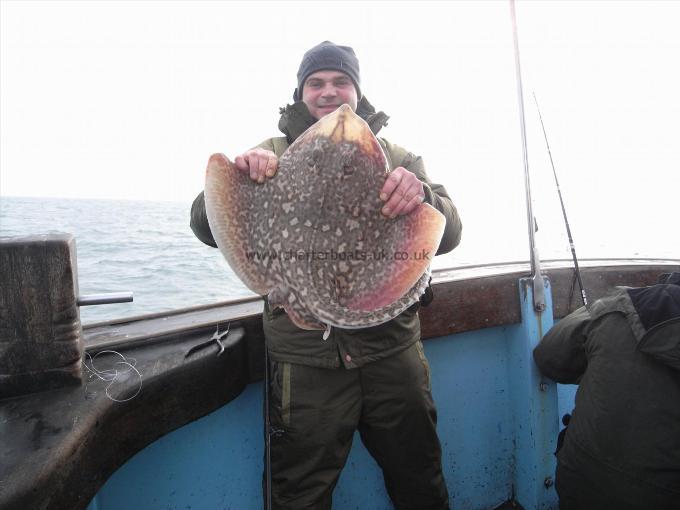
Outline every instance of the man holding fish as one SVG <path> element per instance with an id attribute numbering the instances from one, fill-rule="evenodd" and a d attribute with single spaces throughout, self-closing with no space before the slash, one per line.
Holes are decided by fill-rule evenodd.
<path id="1" fill-rule="evenodd" d="M 276 509 L 331 509 L 332 493 L 350 450 L 354 432 L 358 430 L 364 444 L 382 470 L 388 494 L 397 510 L 444 510 L 449 508 L 448 494 L 441 466 L 441 449 L 436 430 L 436 410 L 431 394 L 429 369 L 421 341 L 417 302 L 381 324 L 349 329 L 328 326 L 326 332 L 316 329 L 302 329 L 270 295 L 265 301 L 263 324 L 271 367 L 269 410 L 271 425 L 277 432 L 271 439 L 272 507 Z M 299 69 L 293 103 L 282 110 L 279 128 L 285 136 L 270 139 L 236 157 L 234 163 L 236 169 L 260 185 L 277 179 L 280 158 L 295 141 L 319 120 L 346 105 L 367 123 L 374 135 L 387 123 L 387 115 L 376 111 L 361 92 L 359 63 L 352 48 L 325 41 L 306 52 Z M 426 202 L 443 215 L 445 222 L 437 254 L 450 252 L 460 241 L 462 226 L 456 209 L 443 186 L 429 182 L 421 158 L 383 139 L 378 139 L 390 171 L 380 189 L 374 190 L 381 201 L 384 222 L 415 214 Z M 202 192 L 192 205 L 191 228 L 200 240 L 212 246 L 217 245 L 207 219 L 205 199 Z"/>

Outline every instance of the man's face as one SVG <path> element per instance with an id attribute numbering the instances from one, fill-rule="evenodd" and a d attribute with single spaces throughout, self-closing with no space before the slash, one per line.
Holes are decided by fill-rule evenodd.
<path id="1" fill-rule="evenodd" d="M 349 76 L 342 72 L 330 70 L 323 70 L 311 74 L 304 82 L 302 93 L 302 100 L 307 106 L 313 117 L 319 119 L 333 111 L 343 104 L 348 104 L 355 112 L 358 100 L 356 89 L 353 82 Z"/>

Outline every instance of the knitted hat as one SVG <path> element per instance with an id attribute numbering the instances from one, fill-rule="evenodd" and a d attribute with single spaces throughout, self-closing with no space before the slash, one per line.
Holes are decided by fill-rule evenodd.
<path id="1" fill-rule="evenodd" d="M 306 79 L 312 74 L 318 71 L 325 70 L 334 70 L 342 72 L 348 75 L 352 80 L 355 86 L 357 93 L 357 98 L 361 99 L 359 62 L 352 48 L 347 46 L 339 46 L 329 41 L 325 41 L 307 51 L 304 55 L 297 74 L 298 86 L 295 90 L 293 96 L 294 100 L 298 101 L 302 99 L 302 90 Z"/>

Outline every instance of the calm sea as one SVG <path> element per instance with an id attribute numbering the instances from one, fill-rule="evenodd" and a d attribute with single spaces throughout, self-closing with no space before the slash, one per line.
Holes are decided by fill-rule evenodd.
<path id="1" fill-rule="evenodd" d="M 53 232 L 65 232 L 75 235 L 80 295 L 128 291 L 135 295 L 132 303 L 81 307 L 81 321 L 88 323 L 165 311 L 252 295 L 231 270 L 219 251 L 200 242 L 189 228 L 190 203 L 77 199 L 0 197 L 0 236 L 20 236 Z M 434 258 L 434 268 L 461 266 L 474 263 L 527 260 L 528 254 L 525 230 L 521 224 L 509 226 L 504 224 L 491 233 L 489 227 L 501 221 L 492 215 L 484 215 L 488 224 L 475 224 L 482 214 L 464 214 L 464 242 L 450 254 Z M 602 228 L 583 233 L 580 254 L 583 258 L 634 256 L 679 258 L 676 246 L 649 229 L 636 229 L 636 236 L 611 235 L 605 238 Z M 541 250 L 541 258 L 571 258 L 562 225 L 547 230 L 552 244 Z"/>
<path id="2" fill-rule="evenodd" d="M 85 323 L 168 310 L 245 296 L 252 294 L 232 272 L 219 251 L 198 241 L 189 227 L 190 203 L 0 197 L 0 236 L 18 236 L 56 232 L 65 232 L 75 235 L 80 294 L 132 291 L 134 295 L 133 303 L 89 306 L 81 307 L 81 321 Z"/>
<path id="3" fill-rule="evenodd" d="M 65 232 L 75 235 L 78 268 L 79 290 L 80 295 L 129 291 L 134 293 L 134 301 L 130 303 L 84 306 L 80 308 L 82 323 L 88 323 L 139 315 L 216 302 L 253 295 L 234 274 L 219 251 L 200 242 L 194 235 L 189 226 L 191 203 L 49 198 L 0 197 L 0 236 L 21 236 L 54 232 Z"/>

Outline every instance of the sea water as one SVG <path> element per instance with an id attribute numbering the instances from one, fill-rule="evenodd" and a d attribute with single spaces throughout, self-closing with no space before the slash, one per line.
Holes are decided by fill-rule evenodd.
<path id="1" fill-rule="evenodd" d="M 134 302 L 81 307 L 81 319 L 84 324 L 218 302 L 253 295 L 235 275 L 219 251 L 198 241 L 189 227 L 191 202 L 173 202 L 11 197 L 0 196 L 0 236 L 21 236 L 61 232 L 74 234 L 76 243 L 79 295 L 115 292 L 133 292 Z M 434 258 L 432 268 L 453 268 L 472 264 L 528 260 L 525 226 L 502 224 L 502 218 L 463 211 L 464 235 L 460 246 L 449 254 Z M 602 236 L 603 228 L 580 232 L 582 257 L 658 257 L 678 258 L 677 246 L 666 241 L 666 237 L 654 235 L 653 229 L 635 229 L 635 235 Z M 540 254 L 543 259 L 553 258 L 570 259 L 570 254 L 562 225 L 543 229 L 544 235 Z"/>
<path id="2" fill-rule="evenodd" d="M 132 291 L 135 299 L 132 303 L 102 305 L 81 307 L 81 321 L 85 323 L 162 311 L 253 295 L 233 273 L 219 251 L 200 242 L 194 235 L 189 226 L 191 203 L 74 199 L 0 197 L 0 236 L 21 236 L 54 232 L 63 232 L 75 235 L 76 245 L 79 291 L 80 295 Z"/>
<path id="3" fill-rule="evenodd" d="M 79 295 L 118 292 L 133 292 L 133 303 L 112 304 L 80 307 L 81 321 L 85 324 L 212 303 L 254 295 L 233 272 L 219 250 L 204 244 L 196 238 L 189 226 L 191 203 L 142 201 L 8 197 L 0 197 L 0 236 L 22 236 L 58 232 L 74 234 L 76 242 Z"/>

